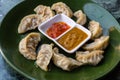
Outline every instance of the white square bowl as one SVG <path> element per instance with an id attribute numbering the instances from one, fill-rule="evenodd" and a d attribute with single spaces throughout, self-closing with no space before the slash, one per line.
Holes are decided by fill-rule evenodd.
<path id="1" fill-rule="evenodd" d="M 38 30 L 47 37 L 53 41 L 60 47 L 65 51 L 68 53 L 73 53 L 79 48 L 86 42 L 90 39 L 91 35 L 91 32 L 84 27 L 80 25 L 75 22 L 70 18 L 63 14 L 58 14 L 48 20 L 44 22 L 40 25 L 39 24 Z M 74 48 L 72 50 L 68 50 L 62 46 L 62 45 L 57 42 L 58 39 L 60 38 L 72 29 L 74 29 L 72 28 L 76 27 L 84 32 L 88 35 L 86 39 L 79 44 Z M 50 37 L 46 32 L 48 28 L 50 28 L 52 25 L 53 24 L 57 22 L 64 22 L 70 26 L 70 28 L 57 37 L 55 38 Z"/>

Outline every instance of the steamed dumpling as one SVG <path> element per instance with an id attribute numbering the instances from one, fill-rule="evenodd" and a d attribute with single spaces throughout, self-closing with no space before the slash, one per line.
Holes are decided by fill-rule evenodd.
<path id="1" fill-rule="evenodd" d="M 80 51 L 76 52 L 76 60 L 78 60 L 78 61 L 83 63 L 84 64 L 96 65 L 102 60 L 103 56 L 102 54 L 105 52 L 101 50 L 95 50 L 93 51 Z"/>
<path id="2" fill-rule="evenodd" d="M 32 60 L 36 60 L 36 47 L 41 39 L 40 38 L 40 34 L 35 32 L 33 32 L 29 34 L 24 38 L 20 41 L 19 46 L 19 50 L 22 55 L 26 58 Z"/>
<path id="3" fill-rule="evenodd" d="M 32 14 L 25 16 L 21 21 L 18 28 L 18 33 L 24 33 L 30 30 L 32 30 L 38 27 L 39 24 L 41 23 L 39 19 L 39 16 L 35 14 Z"/>
<path id="4" fill-rule="evenodd" d="M 34 10 L 36 13 L 37 14 L 41 16 L 44 16 L 44 13 L 47 6 L 42 5 L 38 5 Z"/>
<path id="5" fill-rule="evenodd" d="M 49 6 L 39 5 L 33 10 L 37 13 L 36 14 L 40 15 L 39 16 L 39 18 L 41 22 L 43 22 L 49 19 L 55 15 L 54 13 Z"/>
<path id="6" fill-rule="evenodd" d="M 77 19 L 76 23 L 81 24 L 79 25 L 84 25 L 87 21 L 86 15 L 80 10 L 79 10 L 75 12 L 74 15 Z"/>
<path id="7" fill-rule="evenodd" d="M 82 65 L 83 64 L 79 62 L 74 59 L 67 57 L 64 55 L 59 53 L 58 48 L 54 48 L 54 53 L 52 59 L 54 64 L 58 67 L 62 68 L 63 70 L 70 71 L 73 69 Z"/>
<path id="8" fill-rule="evenodd" d="M 101 36 L 101 37 L 97 39 L 96 38 L 94 42 L 87 44 L 86 43 L 83 47 L 83 49 L 87 50 L 91 50 L 89 51 L 94 50 L 101 50 L 106 48 L 109 42 L 109 36 Z"/>
<path id="9" fill-rule="evenodd" d="M 89 23 L 89 27 L 88 28 L 91 32 L 92 34 L 91 39 L 95 39 L 99 37 L 102 33 L 102 28 L 99 22 L 94 21 L 90 21 Z"/>
<path id="10" fill-rule="evenodd" d="M 61 14 L 62 13 L 69 17 L 72 17 L 73 13 L 72 11 L 65 3 L 61 2 L 56 2 L 58 3 L 54 3 L 51 8 L 51 9 L 56 11 L 57 14 Z"/>
<path id="11" fill-rule="evenodd" d="M 53 47 L 51 43 L 51 45 L 49 44 L 42 44 L 42 45 L 38 53 L 38 54 L 37 58 L 36 63 L 42 70 L 47 71 L 48 71 L 48 66 L 53 55 L 53 52 L 52 47 Z"/>

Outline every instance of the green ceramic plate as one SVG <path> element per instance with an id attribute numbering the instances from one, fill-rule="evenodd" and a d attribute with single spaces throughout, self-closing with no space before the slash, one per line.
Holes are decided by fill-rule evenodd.
<path id="1" fill-rule="evenodd" d="M 1 24 L 0 31 L 0 46 L 1 52 L 6 61 L 16 70 L 20 73 L 26 77 L 30 79 L 45 80 L 93 80 L 101 77 L 109 72 L 116 66 L 120 59 L 120 38 L 117 36 L 120 35 L 120 31 L 118 29 L 119 25 L 115 19 L 104 9 L 100 7 L 95 4 L 94 5 L 90 4 L 85 4 L 91 1 L 85 0 L 59 0 L 64 2 L 71 7 L 72 10 L 75 11 L 79 9 L 83 9 L 83 5 L 84 6 L 84 10 L 87 15 L 89 18 L 90 19 L 94 19 L 99 21 L 103 26 L 103 28 L 108 30 L 111 26 L 116 26 L 117 26 L 117 28 L 113 27 L 110 30 L 110 43 L 108 47 L 105 51 L 104 58 L 100 64 L 95 67 L 91 66 L 86 66 L 80 67 L 70 72 L 68 72 L 64 71 L 59 68 L 58 68 L 53 65 L 51 65 L 51 71 L 47 72 L 42 71 L 40 68 L 36 68 L 35 64 L 34 66 L 34 61 L 31 61 L 26 59 L 19 53 L 18 48 L 19 41 L 27 34 L 28 34 L 28 32 L 24 34 L 18 34 L 17 31 L 18 25 L 21 19 L 26 15 L 34 13 L 33 10 L 37 5 L 42 4 L 51 6 L 54 3 L 60 1 L 58 0 L 26 0 L 15 7 L 8 13 L 4 19 Z M 50 43 L 51 41 L 46 38 L 47 37 L 42 36 L 42 42 L 39 44 L 46 43 Z M 99 11 L 100 9 L 101 12 L 96 13 L 97 12 L 93 12 L 94 13 L 93 15 L 89 14 L 87 14 L 88 12 L 91 13 L 94 9 Z M 106 19 L 102 18 L 104 19 L 99 18 L 99 17 L 101 14 L 102 11 L 102 16 L 103 15 L 106 15 Z M 103 25 L 108 25 L 109 23 L 109 26 L 105 26 Z M 111 25 L 111 21 L 113 24 Z M 68 55 L 66 56 L 70 56 L 72 55 Z M 62 51 L 61 51 L 61 52 L 65 53 Z M 37 31 L 36 29 L 35 31 Z M 90 9 L 87 9 L 88 8 Z"/>

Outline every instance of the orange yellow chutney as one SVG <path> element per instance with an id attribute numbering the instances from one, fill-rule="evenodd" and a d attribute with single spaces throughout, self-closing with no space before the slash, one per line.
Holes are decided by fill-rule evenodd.
<path id="1" fill-rule="evenodd" d="M 57 40 L 59 44 L 60 44 L 65 48 L 68 50 L 71 50 L 78 46 L 81 42 L 87 38 L 88 36 L 85 32 L 81 30 L 76 27 L 75 27 L 69 31 Z"/>
<path id="2" fill-rule="evenodd" d="M 70 28 L 70 26 L 64 22 L 57 22 L 53 23 L 51 27 L 47 29 L 47 33 L 50 37 L 55 38 L 62 34 L 63 33 Z"/>

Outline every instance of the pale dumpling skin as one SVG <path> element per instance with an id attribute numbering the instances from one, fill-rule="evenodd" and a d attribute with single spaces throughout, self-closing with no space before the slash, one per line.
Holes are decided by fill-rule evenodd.
<path id="1" fill-rule="evenodd" d="M 76 23 L 81 24 L 79 25 L 84 25 L 87 21 L 86 14 L 83 13 L 82 10 L 79 10 L 75 12 L 74 15 L 77 19 Z"/>
<path id="2" fill-rule="evenodd" d="M 39 20 L 39 16 L 35 14 L 32 14 L 25 16 L 21 21 L 18 27 L 18 33 L 24 33 L 30 30 L 32 30 L 38 27 L 38 26 L 41 22 Z"/>
<path id="3" fill-rule="evenodd" d="M 104 49 L 108 46 L 109 40 L 109 36 L 101 36 L 101 37 L 97 39 L 96 38 L 94 42 L 87 44 L 86 43 L 83 47 L 83 49 L 90 51 L 95 50 L 100 50 Z"/>
<path id="4" fill-rule="evenodd" d="M 35 11 L 38 16 L 39 14 L 39 18 L 41 22 L 43 22 L 49 19 L 55 15 L 54 13 L 49 6 L 39 5 L 33 10 Z"/>
<path id="5" fill-rule="evenodd" d="M 67 57 L 64 55 L 59 53 L 58 48 L 54 48 L 54 53 L 52 59 L 54 64 L 58 67 L 62 69 L 67 71 L 71 71 L 73 69 L 78 67 L 82 65 L 82 63 L 77 61 L 74 59 Z"/>
<path id="6" fill-rule="evenodd" d="M 36 56 L 37 58 L 36 53 L 36 48 L 41 39 L 40 36 L 40 34 L 35 32 L 33 32 L 29 34 L 24 38 L 20 41 L 19 46 L 19 52 L 26 58 L 30 60 L 36 60 Z"/>
<path id="7" fill-rule="evenodd" d="M 83 63 L 85 65 L 89 64 L 90 65 L 96 65 L 103 59 L 103 55 L 101 55 L 105 52 L 101 50 L 95 50 L 93 51 L 77 51 L 76 54 L 76 60 L 78 60 L 78 61 Z"/>
<path id="8" fill-rule="evenodd" d="M 44 13 L 47 6 L 42 5 L 38 5 L 34 10 L 36 13 L 37 14 L 41 16 L 44 16 Z"/>
<path id="9" fill-rule="evenodd" d="M 89 24 L 88 28 L 91 32 L 92 34 L 91 39 L 93 40 L 97 38 L 102 35 L 102 28 L 99 22 L 92 20 L 94 21 L 90 21 Z"/>
<path id="10" fill-rule="evenodd" d="M 53 48 L 52 50 L 53 45 L 51 44 L 42 44 L 42 45 L 38 53 L 36 63 L 42 70 L 47 71 L 48 71 L 48 66 L 53 55 Z"/>
<path id="11" fill-rule="evenodd" d="M 73 13 L 72 11 L 65 3 L 61 2 L 56 2 L 58 3 L 54 3 L 51 8 L 51 9 L 56 11 L 57 14 L 61 14 L 62 13 L 69 17 L 72 17 Z"/>

